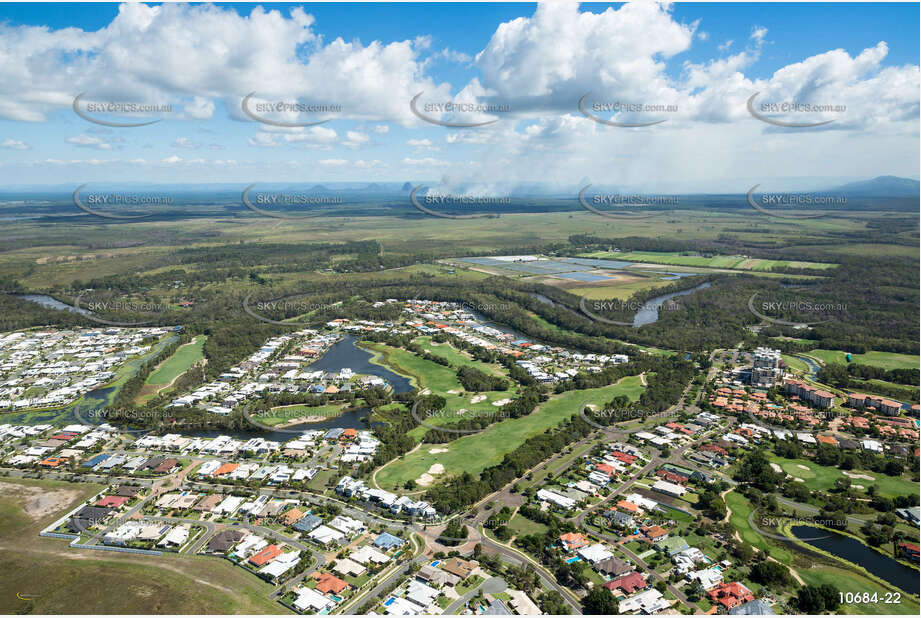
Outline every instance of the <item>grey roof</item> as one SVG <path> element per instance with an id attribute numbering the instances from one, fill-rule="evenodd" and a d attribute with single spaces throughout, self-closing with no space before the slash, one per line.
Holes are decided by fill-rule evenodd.
<path id="1" fill-rule="evenodd" d="M 771 607 L 759 599 L 754 600 L 731 609 L 728 613 L 731 615 L 775 615 L 775 613 Z"/>
<path id="2" fill-rule="evenodd" d="M 501 600 L 497 599 L 492 601 L 486 610 L 484 611 L 484 615 L 512 615 L 512 613 Z"/>

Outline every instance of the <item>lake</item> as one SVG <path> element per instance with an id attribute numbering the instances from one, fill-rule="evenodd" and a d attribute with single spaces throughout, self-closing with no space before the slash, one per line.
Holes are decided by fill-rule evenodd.
<path id="1" fill-rule="evenodd" d="M 346 335 L 338 342 L 329 348 L 323 356 L 308 366 L 309 371 L 315 371 L 338 372 L 344 368 L 350 368 L 357 374 L 374 375 L 387 381 L 392 387 L 394 393 L 402 393 L 409 392 L 412 388 L 409 378 L 400 375 L 386 368 L 371 362 L 373 354 L 356 346 L 354 336 Z"/>
<path id="2" fill-rule="evenodd" d="M 836 532 L 805 525 L 792 526 L 791 531 L 795 537 L 810 545 L 862 567 L 872 574 L 911 594 L 919 594 L 919 572 L 903 564 L 868 547 L 856 539 Z M 821 535 L 829 535 L 822 538 L 814 538 Z"/>

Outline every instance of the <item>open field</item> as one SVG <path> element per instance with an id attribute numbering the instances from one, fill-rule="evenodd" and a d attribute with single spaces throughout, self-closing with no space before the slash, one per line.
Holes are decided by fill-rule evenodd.
<path id="1" fill-rule="evenodd" d="M 786 459 L 768 452 L 768 457 L 770 461 L 779 465 L 784 472 L 794 477 L 801 478 L 810 490 L 826 491 L 833 487 L 835 482 L 839 478 L 848 478 L 835 468 L 821 465 L 805 459 Z M 853 482 L 866 486 L 875 485 L 879 488 L 880 495 L 891 497 L 899 495 L 917 495 L 917 485 L 906 478 L 896 478 L 880 473 L 857 470 L 852 470 L 852 474 L 864 474 L 873 477 L 873 481 L 858 479 Z"/>
<path id="2" fill-rule="evenodd" d="M 728 256 L 720 255 L 709 257 L 698 255 L 684 255 L 674 252 L 631 251 L 633 252 L 596 252 L 586 255 L 586 257 L 668 265 L 701 267 L 751 271 L 768 271 L 777 267 L 820 269 L 834 268 L 837 264 L 814 262 L 756 259 L 748 258 L 744 256 Z"/>
<path id="3" fill-rule="evenodd" d="M 880 215 L 876 213 L 856 213 L 795 222 L 775 220 L 763 226 L 752 226 L 752 212 L 749 208 L 729 211 L 676 211 L 666 220 L 615 221 L 582 211 L 502 215 L 500 226 L 492 219 L 446 220 L 412 214 L 400 216 L 320 217 L 306 221 L 278 221 L 219 210 L 213 216 L 139 222 L 104 222 L 76 215 L 71 225 L 77 232 L 62 243 L 58 232 L 43 223 L 26 220 L 9 225 L 9 234 L 18 240 L 5 246 L 0 257 L 0 275 L 14 275 L 29 290 L 39 291 L 85 279 L 122 274 L 144 275 L 168 271 L 172 267 L 167 256 L 178 248 L 194 248 L 241 243 L 339 242 L 358 238 L 374 238 L 382 243 L 386 253 L 430 253 L 439 258 L 479 251 L 499 251 L 546 242 L 565 241 L 570 235 L 590 233 L 606 237 L 643 236 L 681 237 L 688 240 L 715 239 L 729 228 L 742 240 L 775 241 L 866 229 L 865 220 Z M 867 251 L 877 253 L 883 249 L 898 255 L 917 255 L 917 248 L 869 244 Z M 859 246 L 843 242 L 839 245 L 820 245 L 824 251 L 853 253 Z M 285 274 L 280 278 L 298 280 L 308 273 Z M 193 273 L 197 267 L 192 263 L 184 268 Z M 112 246 L 115 233 L 121 246 Z M 475 276 L 456 271 L 459 277 Z"/>
<path id="4" fill-rule="evenodd" d="M 809 372 L 809 366 L 802 360 L 793 356 L 785 354 L 782 354 L 782 359 L 787 366 L 792 370 L 804 372 Z"/>
<path id="5" fill-rule="evenodd" d="M 921 364 L 921 357 L 914 355 L 875 351 L 871 351 L 861 354 L 852 354 L 852 363 L 875 366 L 886 370 L 899 369 L 918 369 Z M 808 352 L 808 355 L 813 356 L 827 363 L 847 365 L 846 352 L 835 350 L 814 349 Z"/>
<path id="6" fill-rule="evenodd" d="M 399 458 L 383 468 L 377 476 L 377 481 L 381 488 L 388 489 L 400 487 L 408 480 L 417 480 L 435 464 L 442 466 L 446 475 L 457 475 L 465 471 L 475 475 L 484 469 L 501 461 L 505 454 L 515 449 L 528 438 L 554 426 L 577 413 L 583 403 L 602 405 L 618 395 L 625 395 L 632 400 L 636 400 L 643 389 L 637 376 L 629 376 L 616 383 L 603 388 L 569 392 L 553 396 L 528 416 L 501 421 L 478 433 L 465 436 L 448 443 L 427 445 Z M 445 451 L 436 453 L 429 452 L 436 449 Z"/>
<path id="7" fill-rule="evenodd" d="M 65 540 L 38 537 L 38 531 L 101 489 L 98 485 L 69 483 L 56 481 L 3 479 L 0 483 L 0 549 L 4 556 L 4 575 L 0 579 L 0 610 L 4 613 L 76 614 L 149 613 L 201 614 L 226 613 L 286 613 L 285 608 L 267 599 L 272 587 L 242 570 L 219 558 L 166 556 L 156 557 L 70 549 Z M 57 508 L 36 511 L 33 504 L 37 497 Z M 16 594 L 36 597 L 31 601 L 22 601 Z"/>

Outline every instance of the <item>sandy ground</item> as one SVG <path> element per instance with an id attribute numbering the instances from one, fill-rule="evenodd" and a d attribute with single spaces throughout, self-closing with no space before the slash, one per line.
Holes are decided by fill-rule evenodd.
<path id="1" fill-rule="evenodd" d="M 511 402 L 511 399 L 502 399 L 492 403 L 493 406 L 499 407 Z"/>
<path id="2" fill-rule="evenodd" d="M 854 473 L 847 471 L 841 471 L 845 476 L 856 479 L 861 479 L 873 481 L 876 478 L 869 475 L 863 474 Z"/>
<path id="3" fill-rule="evenodd" d="M 433 476 L 444 473 L 444 465 L 437 463 L 430 467 L 427 473 L 423 473 L 416 481 L 419 486 L 427 487 L 435 480 Z"/>
<path id="4" fill-rule="evenodd" d="M 37 520 L 62 510 L 81 494 L 80 489 L 62 489 L 49 492 L 42 488 L 4 482 L 0 481 L 0 495 L 13 497 L 17 499 L 22 510 L 30 519 Z"/>
<path id="5" fill-rule="evenodd" d="M 474 396 L 471 400 L 471 404 L 475 404 L 480 402 L 486 399 L 486 395 L 479 394 L 479 395 Z"/>

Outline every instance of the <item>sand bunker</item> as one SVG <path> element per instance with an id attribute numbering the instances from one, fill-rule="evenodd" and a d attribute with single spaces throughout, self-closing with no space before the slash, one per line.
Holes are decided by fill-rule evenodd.
<path id="1" fill-rule="evenodd" d="M 513 400 L 509 399 L 502 399 L 492 403 L 492 405 L 497 407 L 505 405 L 511 402 Z"/>
<path id="2" fill-rule="evenodd" d="M 429 450 L 430 455 L 431 454 L 435 454 L 448 452 L 448 449 L 444 448 L 433 448 Z"/>
<path id="3" fill-rule="evenodd" d="M 801 464 L 797 464 L 797 467 L 804 470 L 811 471 L 811 469 L 807 466 Z"/>
<path id="4" fill-rule="evenodd" d="M 416 481 L 417 485 L 424 487 L 431 485 L 435 481 L 434 475 L 440 474 L 444 473 L 444 465 L 436 463 L 430 467 L 427 473 L 423 473 Z"/>
<path id="5" fill-rule="evenodd" d="M 871 481 L 875 480 L 875 477 L 864 474 L 854 473 L 847 471 L 841 471 L 846 476 L 855 479 L 862 479 Z"/>
<path id="6" fill-rule="evenodd" d="M 451 389 L 445 392 L 456 395 L 460 393 L 462 391 L 459 389 Z"/>
<path id="7" fill-rule="evenodd" d="M 480 394 L 475 396 L 471 399 L 471 403 L 474 404 L 478 403 L 486 399 L 486 395 L 484 395 Z"/>
<path id="8" fill-rule="evenodd" d="M 801 478 L 797 477 L 793 477 L 793 480 L 797 482 L 803 482 L 805 481 Z"/>
<path id="9" fill-rule="evenodd" d="M 781 467 L 777 464 L 775 463 L 771 463 L 769 464 L 773 471 L 777 473 L 781 473 L 782 471 Z"/>

